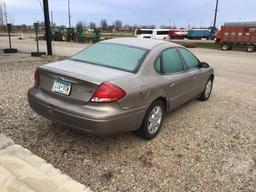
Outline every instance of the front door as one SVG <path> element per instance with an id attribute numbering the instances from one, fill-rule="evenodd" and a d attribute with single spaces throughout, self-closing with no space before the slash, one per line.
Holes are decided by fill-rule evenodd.
<path id="1" fill-rule="evenodd" d="M 205 69 L 201 68 L 199 68 L 199 64 L 200 62 L 191 52 L 186 49 L 182 48 L 178 48 L 179 51 L 185 64 L 186 69 L 187 73 L 191 76 L 190 79 L 191 79 L 190 83 L 191 93 L 191 98 L 196 96 L 200 94 L 203 90 L 208 77 L 209 76 L 205 73 Z"/>

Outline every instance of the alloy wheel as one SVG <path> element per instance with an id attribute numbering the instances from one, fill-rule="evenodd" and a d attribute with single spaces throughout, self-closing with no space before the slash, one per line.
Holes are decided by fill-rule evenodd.
<path id="1" fill-rule="evenodd" d="M 212 79 L 208 80 L 205 90 L 205 98 L 208 98 L 210 96 L 212 88 L 212 80 L 210 80 Z"/>
<path id="2" fill-rule="evenodd" d="M 150 134 L 155 134 L 158 130 L 160 128 L 162 119 L 163 117 L 163 112 L 160 106 L 155 106 L 152 110 L 149 116 L 148 123 L 148 130 Z"/>

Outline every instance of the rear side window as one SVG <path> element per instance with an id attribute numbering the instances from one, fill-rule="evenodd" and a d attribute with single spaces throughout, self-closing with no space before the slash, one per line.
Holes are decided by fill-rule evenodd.
<path id="1" fill-rule="evenodd" d="M 162 54 L 163 70 L 163 72 L 167 74 L 180 72 L 183 71 L 183 65 L 180 57 L 176 49 L 174 48 L 173 48 L 165 50 Z"/>
<path id="2" fill-rule="evenodd" d="M 185 49 L 181 48 L 180 49 L 179 48 L 180 52 L 184 59 L 187 67 L 189 69 L 187 70 L 198 68 L 199 61 L 198 60 L 192 53 Z"/>

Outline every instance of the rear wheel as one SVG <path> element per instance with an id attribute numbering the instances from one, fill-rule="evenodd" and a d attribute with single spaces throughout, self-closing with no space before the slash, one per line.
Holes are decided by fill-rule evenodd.
<path id="1" fill-rule="evenodd" d="M 250 52 L 254 52 L 255 51 L 255 47 L 252 45 L 248 45 L 247 47 L 247 51 Z"/>
<path id="2" fill-rule="evenodd" d="M 230 45 L 226 44 L 222 44 L 221 47 L 222 50 L 225 51 L 232 49 Z"/>
<path id="3" fill-rule="evenodd" d="M 147 111 L 142 124 L 140 128 L 136 131 L 136 134 L 147 140 L 150 140 L 156 137 L 158 134 L 161 128 L 163 121 L 165 110 L 164 110 L 165 108 L 163 102 L 160 100 L 156 100 L 158 101 L 153 102 Z"/>
<path id="4" fill-rule="evenodd" d="M 213 85 L 213 79 L 212 77 L 210 78 L 209 79 L 206 84 L 205 88 L 203 92 L 199 98 L 199 100 L 204 101 L 208 100 L 211 94 Z"/>

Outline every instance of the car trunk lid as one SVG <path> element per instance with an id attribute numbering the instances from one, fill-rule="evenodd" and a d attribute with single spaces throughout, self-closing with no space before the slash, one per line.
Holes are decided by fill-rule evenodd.
<path id="1" fill-rule="evenodd" d="M 132 75 L 132 73 L 127 72 L 105 67 L 95 65 L 76 61 L 70 60 L 65 60 L 63 61 L 57 62 L 44 65 L 39 68 L 40 72 L 40 89 L 47 94 L 57 97 L 68 102 L 75 102 L 81 104 L 85 104 L 90 101 L 91 98 L 98 86 L 104 82 L 106 82 L 129 75 Z M 71 88 L 70 93 L 67 95 L 60 93 L 55 90 L 56 81 L 64 82 L 66 84 L 70 84 Z"/>

